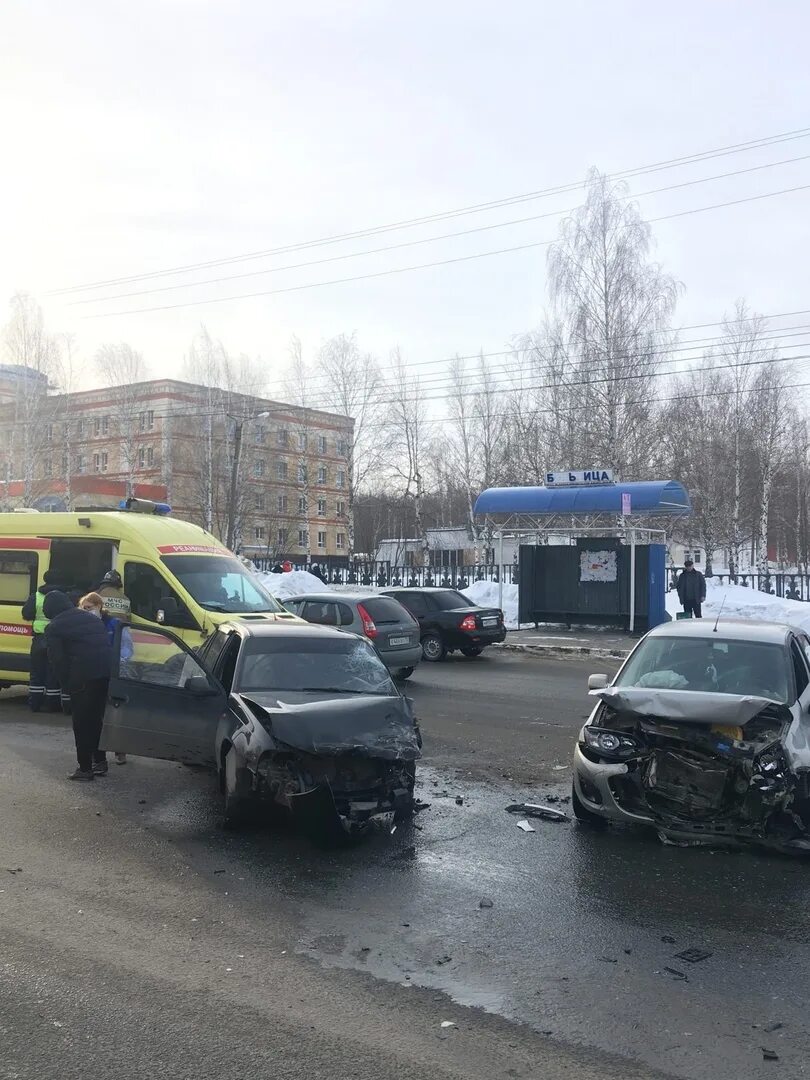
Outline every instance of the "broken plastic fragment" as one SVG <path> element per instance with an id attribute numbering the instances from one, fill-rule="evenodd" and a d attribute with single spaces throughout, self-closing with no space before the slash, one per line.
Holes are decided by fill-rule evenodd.
<path id="1" fill-rule="evenodd" d="M 494 904 L 493 900 L 489 898 L 483 897 L 479 902 L 479 908 L 484 909 L 493 908 Z"/>
<path id="2" fill-rule="evenodd" d="M 767 1024 L 763 1029 L 767 1033 L 771 1033 L 777 1031 L 783 1027 L 783 1023 L 779 1021 L 774 1021 Z"/>
<path id="3" fill-rule="evenodd" d="M 455 1028 L 456 1024 L 451 1021 L 446 1020 L 441 1022 L 441 1027 L 444 1029 L 451 1028 Z"/>
<path id="4" fill-rule="evenodd" d="M 534 832 L 536 831 L 532 825 L 526 820 L 521 820 L 516 823 L 518 828 L 527 833 Z"/>
<path id="5" fill-rule="evenodd" d="M 763 1060 L 770 1061 L 779 1061 L 779 1056 L 774 1050 L 763 1047 L 761 1047 L 763 1056 Z"/>
<path id="6" fill-rule="evenodd" d="M 712 956 L 712 951 L 694 947 L 690 947 L 677 954 L 676 958 L 692 963 L 700 962 Z"/>

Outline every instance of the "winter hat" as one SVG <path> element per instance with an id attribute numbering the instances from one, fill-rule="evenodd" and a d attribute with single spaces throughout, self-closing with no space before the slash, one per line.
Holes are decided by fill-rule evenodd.
<path id="1" fill-rule="evenodd" d="M 43 606 L 43 613 L 46 619 L 50 620 L 63 613 L 72 609 L 74 606 L 69 597 L 60 591 L 55 590 L 47 594 L 45 598 Z"/>

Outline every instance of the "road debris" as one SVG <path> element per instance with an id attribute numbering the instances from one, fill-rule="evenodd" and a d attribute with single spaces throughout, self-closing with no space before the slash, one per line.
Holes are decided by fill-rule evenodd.
<path id="1" fill-rule="evenodd" d="M 568 815 L 563 811 L 553 807 L 535 803 L 527 802 L 511 804 L 505 808 L 506 812 L 513 813 L 522 813 L 528 816 L 560 822 L 569 820 Z"/>
<path id="2" fill-rule="evenodd" d="M 463 796 L 458 795 L 460 796 L 456 796 L 455 801 L 456 805 L 461 806 L 464 804 L 464 800 Z"/>
<path id="3" fill-rule="evenodd" d="M 458 1026 L 454 1022 L 446 1020 L 441 1022 L 441 1028 L 446 1029 L 452 1028 L 456 1028 Z"/>
<path id="4" fill-rule="evenodd" d="M 442 956 L 435 959 L 436 966 L 442 966 L 452 961 L 452 956 L 446 954 Z"/>
<path id="5" fill-rule="evenodd" d="M 692 947 L 684 950 L 677 954 L 675 958 L 691 963 L 697 963 L 709 958 L 714 954 L 711 951 L 700 948 Z"/>
<path id="6" fill-rule="evenodd" d="M 773 1021 L 764 1026 L 763 1030 L 767 1033 L 771 1033 L 776 1031 L 782 1029 L 784 1025 L 781 1021 Z"/>
<path id="7" fill-rule="evenodd" d="M 526 820 L 521 820 L 516 823 L 518 828 L 527 833 L 532 833 L 536 831 L 532 825 Z"/>
<path id="8" fill-rule="evenodd" d="M 484 909 L 489 909 L 494 907 L 494 903 L 491 898 L 483 897 L 479 902 L 479 908 Z"/>
<path id="9" fill-rule="evenodd" d="M 661 941 L 666 944 L 676 944 L 676 939 L 668 935 L 661 936 Z"/>
<path id="10" fill-rule="evenodd" d="M 762 1052 L 763 1056 L 763 1060 L 770 1061 L 779 1061 L 779 1056 L 774 1050 L 763 1047 L 761 1047 Z"/>
<path id="11" fill-rule="evenodd" d="M 678 980 L 683 981 L 688 981 L 688 976 L 683 972 L 678 969 L 667 966 L 662 969 L 671 975 Z"/>
<path id="12" fill-rule="evenodd" d="M 617 959 L 612 957 L 606 956 L 599 956 L 598 959 L 600 961 L 613 964 L 617 963 Z"/>

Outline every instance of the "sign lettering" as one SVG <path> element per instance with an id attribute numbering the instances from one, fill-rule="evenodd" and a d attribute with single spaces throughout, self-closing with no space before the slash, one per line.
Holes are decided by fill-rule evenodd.
<path id="1" fill-rule="evenodd" d="M 568 470 L 546 473 L 546 487 L 604 485 L 614 483 L 613 470 L 592 468 L 585 470 Z"/>

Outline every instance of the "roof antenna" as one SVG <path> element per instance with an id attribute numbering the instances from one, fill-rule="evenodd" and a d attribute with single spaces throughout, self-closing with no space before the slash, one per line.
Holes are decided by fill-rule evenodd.
<path id="1" fill-rule="evenodd" d="M 721 614 L 724 607 L 725 601 L 727 597 L 727 592 L 724 594 L 720 609 L 718 612 L 717 618 L 712 632 L 716 633 L 718 629 L 718 625 Z"/>

